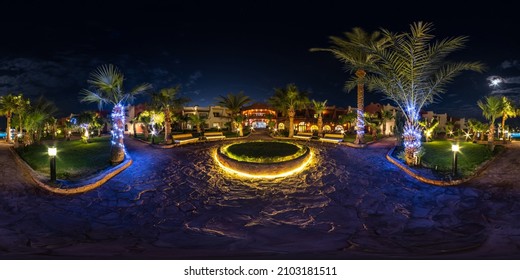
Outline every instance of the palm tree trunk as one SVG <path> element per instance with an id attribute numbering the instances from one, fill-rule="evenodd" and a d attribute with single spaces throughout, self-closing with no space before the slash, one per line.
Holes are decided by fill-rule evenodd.
<path id="1" fill-rule="evenodd" d="M 507 141 L 505 135 L 505 122 L 507 118 L 507 115 L 505 114 L 503 114 L 502 119 L 502 133 L 503 143 L 505 144 Z"/>
<path id="2" fill-rule="evenodd" d="M 323 119 L 321 113 L 318 117 L 318 134 L 321 135 L 323 131 Z"/>
<path id="3" fill-rule="evenodd" d="M 354 144 L 364 144 L 364 132 L 365 128 L 364 119 L 364 79 L 366 72 L 362 69 L 358 69 L 355 74 L 358 79 L 357 90 L 357 120 L 356 125 L 357 133 L 356 138 Z"/>
<path id="4" fill-rule="evenodd" d="M 19 135 L 23 136 L 23 132 L 22 121 L 22 117 L 20 113 L 19 116 Z M 16 142 L 17 144 L 18 142 L 18 138 Z"/>
<path id="5" fill-rule="evenodd" d="M 11 122 L 11 114 L 9 111 L 6 115 L 7 122 L 6 125 L 6 143 L 10 143 L 11 141 L 11 128 L 10 130 Z"/>
<path id="6" fill-rule="evenodd" d="M 493 118 L 489 129 L 488 140 L 488 145 L 490 150 L 493 151 L 494 149 L 494 120 Z"/>
<path id="7" fill-rule="evenodd" d="M 112 136 L 111 157 L 110 159 L 112 163 L 119 163 L 123 161 L 125 157 L 124 134 L 124 108 L 120 103 L 114 106 L 112 111 L 113 131 Z"/>
<path id="8" fill-rule="evenodd" d="M 144 140 L 147 141 L 148 141 L 149 135 L 149 133 L 147 125 L 143 125 L 142 123 L 141 127 L 143 128 Z"/>
<path id="9" fill-rule="evenodd" d="M 412 121 L 407 121 L 404 128 L 403 137 L 405 149 L 405 160 L 407 164 L 412 166 L 418 164 L 418 160 L 417 156 L 420 151 L 421 147 L 421 131 L 418 125 L 411 122 Z"/>
<path id="10" fill-rule="evenodd" d="M 170 136 L 171 124 L 171 114 L 169 109 L 167 108 L 164 113 L 165 113 L 165 124 L 164 128 L 165 134 L 165 143 L 167 144 L 171 144 L 172 140 Z"/>
<path id="11" fill-rule="evenodd" d="M 295 110 L 291 109 L 290 108 L 288 112 L 289 120 L 289 133 L 288 137 L 292 138 L 294 135 L 294 125 Z"/>
<path id="12" fill-rule="evenodd" d="M 243 131 L 243 127 L 242 123 L 240 123 L 238 124 L 239 130 L 239 136 L 242 137 L 244 136 Z"/>

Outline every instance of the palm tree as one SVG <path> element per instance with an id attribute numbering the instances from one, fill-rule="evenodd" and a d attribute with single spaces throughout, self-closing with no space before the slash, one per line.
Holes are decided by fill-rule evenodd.
<path id="1" fill-rule="evenodd" d="M 480 131 L 481 133 L 483 129 L 483 123 L 475 119 L 468 119 L 468 121 L 467 122 L 471 132 L 472 132 L 472 142 L 476 143 Z M 486 127 L 487 129 L 487 126 Z"/>
<path id="2" fill-rule="evenodd" d="M 387 122 L 393 119 L 394 117 L 394 115 L 392 111 L 381 109 L 380 116 L 381 114 L 381 119 L 383 127 L 382 128 L 382 132 L 384 136 L 388 136 L 386 134 L 386 130 Z"/>
<path id="3" fill-rule="evenodd" d="M 513 105 L 510 99 L 503 95 L 502 100 L 502 104 L 503 102 L 502 109 L 502 124 L 501 122 L 502 131 L 503 143 L 504 143 L 508 142 L 505 136 L 505 121 L 509 118 L 513 118 L 517 116 L 517 110 Z"/>
<path id="4" fill-rule="evenodd" d="M 146 141 L 148 141 L 149 135 L 149 131 L 150 125 L 152 122 L 152 114 L 150 111 L 146 110 L 142 112 L 141 112 L 137 118 L 137 121 L 140 123 L 143 130 L 143 134 L 145 142 Z"/>
<path id="5" fill-rule="evenodd" d="M 341 115 L 338 117 L 338 121 L 342 124 L 347 124 L 347 130 L 350 131 L 351 131 L 353 123 L 357 120 L 357 113 L 353 112 L 350 112 L 345 115 Z"/>
<path id="6" fill-rule="evenodd" d="M 19 94 L 18 97 L 17 104 L 16 113 L 18 116 L 18 124 L 19 128 L 18 129 L 18 133 L 19 135 L 23 135 L 23 118 L 25 113 L 29 110 L 30 106 L 30 100 L 28 99 L 23 98 L 23 94 Z M 15 141 L 15 145 L 17 145 L 19 141 Z"/>
<path id="7" fill-rule="evenodd" d="M 11 121 L 13 114 L 14 113 L 15 113 L 19 106 L 19 102 L 20 96 L 16 96 L 12 94 L 8 94 L 8 95 L 0 97 L 0 113 L 5 116 L 7 120 L 6 127 L 6 142 L 9 143 L 11 142 Z"/>
<path id="8" fill-rule="evenodd" d="M 450 62 L 445 58 L 453 52 L 462 48 L 467 38 L 462 36 L 444 39 L 440 41 L 430 42 L 435 38 L 431 33 L 433 25 L 429 23 L 418 22 L 410 25 L 410 32 L 398 33 L 393 33 L 387 30 L 381 30 L 388 43 L 385 48 L 359 43 L 359 47 L 364 47 L 365 51 L 375 56 L 377 61 L 370 69 L 375 75 L 369 77 L 369 89 L 375 89 L 385 94 L 387 98 L 395 102 L 404 114 L 406 119 L 403 133 L 405 149 L 405 159 L 408 165 L 418 164 L 418 156 L 421 151 L 421 131 L 418 123 L 420 115 L 419 113 L 422 107 L 434 102 L 435 97 L 445 92 L 445 86 L 454 79 L 454 77 L 463 71 L 468 70 L 480 71 L 484 68 L 482 64 L 477 62 Z"/>
<path id="9" fill-rule="evenodd" d="M 372 135 L 372 139 L 373 141 L 377 140 L 377 137 L 378 127 L 381 125 L 382 121 L 377 114 L 374 114 L 372 115 L 368 113 L 365 113 L 364 120 L 365 118 L 366 124 L 370 129 L 371 135 Z"/>
<path id="10" fill-rule="evenodd" d="M 306 104 L 308 104 L 309 100 L 306 93 L 298 90 L 295 84 L 290 84 L 285 88 L 275 88 L 275 94 L 269 98 L 268 102 L 274 107 L 285 115 L 289 117 L 289 137 L 294 137 L 294 118 L 297 110 L 305 108 Z"/>
<path id="11" fill-rule="evenodd" d="M 96 113 L 91 111 L 84 111 L 77 116 L 77 122 L 84 132 L 82 138 L 82 139 L 84 143 L 88 143 L 89 142 L 90 134 L 89 130 L 97 124 L 95 124 L 96 120 Z"/>
<path id="12" fill-rule="evenodd" d="M 25 118 L 24 127 L 26 127 L 26 134 L 24 138 L 24 144 L 30 144 L 36 142 L 40 143 L 44 128 L 47 124 L 53 120 L 53 116 L 58 112 L 58 110 L 54 103 L 40 96 L 30 107 L 27 112 Z"/>
<path id="13" fill-rule="evenodd" d="M 178 97 L 180 89 L 180 85 L 175 87 L 162 89 L 158 92 L 152 94 L 152 103 L 156 109 L 160 110 L 164 112 L 164 121 L 165 143 L 169 144 L 172 142 L 171 133 L 171 127 L 173 120 L 173 109 L 177 109 L 182 107 L 182 105 L 189 101 L 185 98 Z"/>
<path id="14" fill-rule="evenodd" d="M 313 99 L 312 102 L 315 112 L 316 113 L 318 117 L 318 123 L 317 121 L 318 128 L 318 132 L 320 136 L 322 134 L 323 122 L 323 116 L 322 114 L 326 107 L 327 100 L 323 101 L 324 102 L 317 101 Z"/>
<path id="15" fill-rule="evenodd" d="M 218 101 L 218 105 L 222 106 L 228 109 L 231 113 L 230 117 L 232 122 L 232 126 L 239 130 L 239 136 L 243 136 L 243 131 L 242 122 L 237 122 L 236 120 L 238 115 L 240 115 L 241 108 L 247 104 L 252 100 L 242 92 L 238 92 L 240 93 L 236 94 L 229 93 L 225 96 L 220 95 L 217 99 Z"/>
<path id="16" fill-rule="evenodd" d="M 417 123 L 422 127 L 426 138 L 425 139 L 426 142 L 431 141 L 433 133 L 439 124 L 438 120 L 435 118 L 431 120 L 426 119 L 422 120 L 421 120 Z"/>
<path id="17" fill-rule="evenodd" d="M 91 73 L 90 78 L 87 82 L 90 84 L 90 88 L 81 90 L 81 102 L 97 103 L 100 109 L 107 103 L 113 106 L 111 115 L 113 127 L 111 153 L 110 159 L 112 163 L 118 163 L 123 161 L 125 157 L 124 135 L 125 115 L 124 107 L 126 102 L 131 103 L 136 95 L 144 92 L 150 89 L 151 85 L 146 83 L 139 85 L 129 92 L 125 92 L 123 87 L 124 75 L 118 68 L 111 64 L 101 66 Z"/>
<path id="18" fill-rule="evenodd" d="M 445 124 L 444 128 L 447 138 L 453 137 L 454 136 L 454 132 L 455 126 L 453 122 L 449 121 Z"/>
<path id="19" fill-rule="evenodd" d="M 201 116 L 197 114 L 193 114 L 188 117 L 190 117 L 190 121 L 192 125 L 196 126 L 197 132 L 200 133 L 201 133 L 201 125 L 203 125 L 205 123 L 206 119 L 206 117 Z M 243 132 L 239 132 L 242 134 L 239 136 L 243 136 L 242 133 Z"/>
<path id="20" fill-rule="evenodd" d="M 491 151 L 495 150 L 494 149 L 494 132 L 495 120 L 501 116 L 502 116 L 504 103 L 503 103 L 501 98 L 496 96 L 490 96 L 485 98 L 485 103 L 480 100 L 476 103 L 482 111 L 483 115 L 486 119 L 490 120 L 490 123 L 488 135 L 488 144 Z"/>
<path id="21" fill-rule="evenodd" d="M 354 144 L 360 144 L 364 143 L 364 134 L 365 130 L 364 115 L 364 87 L 366 79 L 367 71 L 378 58 L 370 52 L 366 52 L 362 46 L 370 45 L 379 48 L 383 48 L 385 44 L 385 39 L 378 30 L 369 34 L 359 27 L 354 27 L 351 32 L 344 32 L 345 38 L 341 38 L 333 36 L 329 37 L 332 44 L 331 48 L 313 48 L 309 51 L 325 51 L 330 52 L 343 63 L 347 71 L 356 75 L 346 83 L 346 89 L 349 91 L 357 87 L 357 115 L 356 128 L 357 134 Z"/>

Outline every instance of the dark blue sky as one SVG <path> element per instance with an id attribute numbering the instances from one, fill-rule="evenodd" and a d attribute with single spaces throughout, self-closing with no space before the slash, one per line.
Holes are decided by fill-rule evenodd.
<path id="1" fill-rule="evenodd" d="M 192 99 L 191 105 L 210 105 L 218 95 L 243 91 L 257 101 L 263 101 L 273 93 L 273 88 L 295 83 L 301 89 L 312 91 L 310 97 L 341 106 L 355 106 L 355 92 L 345 93 L 342 88 L 348 74 L 344 72 L 340 63 L 327 53 L 310 53 L 308 48 L 329 46 L 328 36 L 337 36 L 358 26 L 370 31 L 383 27 L 393 31 L 408 31 L 410 23 L 421 20 L 434 23 L 435 35 L 439 37 L 469 35 L 468 47 L 454 54 L 453 59 L 477 60 L 486 64 L 488 69 L 484 74 L 468 73 L 459 76 L 451 85 L 441 101 L 426 108 L 460 117 L 480 116 L 476 101 L 492 91 L 486 78 L 492 75 L 507 76 L 511 82 L 497 90 L 512 96 L 518 95 L 519 58 L 520 42 L 518 35 L 519 25 L 514 7 L 499 1 L 484 5 L 472 3 L 468 6 L 456 6 L 451 2 L 434 1 L 411 5 L 392 1 L 382 4 L 367 2 L 356 4 L 351 1 L 244 1 L 240 3 L 221 1 L 140 1 L 136 2 L 96 1 L 70 1 L 66 4 L 50 2 L 12 1 L 2 4 L 3 14 L 0 18 L 0 32 L 3 38 L 0 48 L 0 95 L 20 91 L 29 96 L 44 95 L 56 103 L 64 115 L 86 109 L 95 109 L 94 105 L 80 104 L 77 93 L 86 86 L 89 73 L 101 64 L 114 63 L 125 73 L 127 89 L 141 82 L 150 82 L 156 89 L 181 84 L 185 95 Z M 380 94 L 366 93 L 366 104 L 372 101 L 386 103 Z"/>

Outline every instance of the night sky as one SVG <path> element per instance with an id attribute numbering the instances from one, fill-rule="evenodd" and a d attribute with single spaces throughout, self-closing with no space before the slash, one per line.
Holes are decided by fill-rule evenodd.
<path id="1" fill-rule="evenodd" d="M 86 86 L 89 73 L 102 64 L 111 63 L 117 65 L 126 76 L 126 89 L 143 82 L 151 83 L 155 89 L 181 84 L 183 94 L 192 99 L 190 105 L 213 105 L 217 96 L 242 91 L 257 101 L 265 101 L 273 92 L 273 88 L 295 83 L 300 89 L 310 91 L 312 98 L 340 106 L 355 106 L 356 92 L 345 93 L 343 85 L 349 74 L 344 71 L 341 64 L 331 54 L 323 52 L 311 53 L 309 48 L 329 46 L 329 36 L 339 36 L 357 26 L 371 32 L 381 27 L 397 32 L 409 30 L 409 25 L 415 21 L 433 22 L 435 29 L 434 34 L 439 38 L 464 35 L 470 36 L 466 48 L 454 53 L 453 60 L 481 61 L 488 67 L 485 73 L 466 73 L 457 77 L 439 102 L 426 108 L 457 117 L 481 117 L 476 101 L 488 94 L 505 94 L 515 98 L 520 92 L 520 49 L 518 12 L 510 4 L 494 1 L 482 5 L 467 1 L 470 6 L 453 6 L 453 2 L 419 1 L 414 6 L 387 0 L 385 5 L 367 1 L 320 1 L 276 1 L 162 1 L 115 2 L 111 1 L 69 1 L 65 4 L 55 4 L 51 2 L 5 1 L 0 18 L 0 95 L 18 91 L 33 97 L 43 95 L 56 103 L 63 115 L 97 107 L 79 103 L 79 91 Z M 508 83 L 494 89 L 490 87 L 487 78 L 494 75 L 505 77 Z M 366 92 L 366 102 L 388 102 L 379 94 Z"/>

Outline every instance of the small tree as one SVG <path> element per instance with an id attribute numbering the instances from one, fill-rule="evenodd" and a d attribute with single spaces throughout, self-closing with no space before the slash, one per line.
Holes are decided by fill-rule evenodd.
<path id="1" fill-rule="evenodd" d="M 173 110 L 176 109 L 181 108 L 184 104 L 188 102 L 188 99 L 180 97 L 179 98 L 180 86 L 175 87 L 162 89 L 158 92 L 152 93 L 152 103 L 155 108 L 162 111 L 164 115 L 164 123 L 165 143 L 169 144 L 172 142 L 171 135 L 171 126 L 174 120 Z"/>
<path id="2" fill-rule="evenodd" d="M 406 121 L 403 134 L 405 149 L 405 158 L 408 165 L 414 165 L 418 163 L 417 157 L 421 151 L 421 131 L 419 125 L 420 110 L 427 105 L 434 102 L 434 98 L 445 92 L 445 86 L 454 79 L 454 77 L 463 71 L 467 70 L 482 71 L 483 65 L 477 62 L 453 62 L 446 59 L 449 54 L 463 47 L 467 37 L 455 37 L 433 42 L 434 37 L 431 33 L 433 25 L 429 23 L 417 22 L 410 25 L 410 32 L 400 33 L 394 33 L 387 30 L 381 31 L 388 44 L 383 48 L 375 45 L 359 44 L 364 47 L 365 51 L 376 57 L 368 72 L 376 74 L 369 77 L 369 89 L 375 89 L 385 94 L 390 100 L 394 101 L 404 114 Z"/>
<path id="3" fill-rule="evenodd" d="M 294 137 L 294 118 L 297 110 L 305 108 L 306 104 L 308 104 L 309 100 L 306 92 L 299 91 L 295 84 L 290 84 L 285 88 L 276 88 L 274 95 L 270 97 L 268 101 L 272 106 L 281 111 L 289 118 L 289 126 L 288 130 L 289 134 L 288 137 Z"/>
<path id="4" fill-rule="evenodd" d="M 136 95 L 143 93 L 150 89 L 151 85 L 146 83 L 139 85 L 127 93 L 123 88 L 124 77 L 123 73 L 113 64 L 101 66 L 91 73 L 90 78 L 87 82 L 90 85 L 89 89 L 83 89 L 80 94 L 82 95 L 81 102 L 97 103 L 100 110 L 104 105 L 109 104 L 113 106 L 111 114 L 112 122 L 112 141 L 110 161 L 113 163 L 118 163 L 123 161 L 125 157 L 124 132 L 125 126 L 125 113 L 124 106 L 128 103 L 132 102 Z"/>
<path id="5" fill-rule="evenodd" d="M 502 124 L 501 122 L 502 131 L 503 143 L 504 143 L 508 142 L 505 136 L 506 127 L 505 122 L 508 118 L 513 118 L 517 116 L 517 109 L 513 106 L 512 101 L 508 98 L 504 96 L 502 98 Z"/>
<path id="6" fill-rule="evenodd" d="M 496 96 L 490 96 L 485 98 L 485 103 L 480 100 L 476 104 L 481 108 L 483 116 L 487 119 L 490 120 L 488 136 L 488 145 L 490 150 L 493 151 L 495 146 L 494 145 L 494 136 L 495 120 L 501 116 L 503 111 L 503 107 L 504 103 L 503 103 L 501 98 Z"/>
<path id="7" fill-rule="evenodd" d="M 316 115 L 317 113 L 318 121 L 317 119 L 318 131 L 319 135 L 321 135 L 323 131 L 323 111 L 325 110 L 326 106 L 327 100 L 323 101 L 324 102 L 317 101 L 313 99 L 312 102 Z"/>
<path id="8" fill-rule="evenodd" d="M 231 112 L 230 119 L 232 123 L 231 126 L 239 131 L 239 136 L 243 136 L 243 126 L 242 121 L 237 121 L 237 118 L 240 114 L 241 108 L 250 102 L 252 100 L 242 92 L 240 92 L 237 94 L 228 93 L 226 96 L 220 96 L 217 98 L 218 102 L 218 105 L 222 106 L 226 108 Z"/>
<path id="9" fill-rule="evenodd" d="M 193 114 L 191 115 L 190 116 L 190 121 L 192 125 L 196 126 L 197 133 L 201 133 L 201 126 L 205 123 L 206 119 L 206 117 L 203 117 L 197 114 Z"/>

